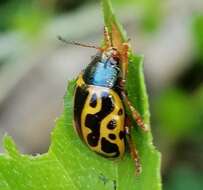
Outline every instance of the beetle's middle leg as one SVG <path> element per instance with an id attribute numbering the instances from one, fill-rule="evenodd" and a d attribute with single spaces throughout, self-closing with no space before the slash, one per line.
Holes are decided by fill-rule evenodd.
<path id="1" fill-rule="evenodd" d="M 127 115 L 126 117 L 125 128 L 126 138 L 130 151 L 131 156 L 134 162 L 136 170 L 136 175 L 139 175 L 141 173 L 142 169 L 139 157 L 138 152 L 134 143 L 133 142 L 131 134 L 131 131 L 132 125 L 129 118 L 128 117 Z"/>
<path id="2" fill-rule="evenodd" d="M 121 93 L 125 106 L 129 109 L 131 113 L 133 118 L 139 127 L 141 127 L 144 131 L 148 131 L 149 130 L 148 127 L 147 128 L 140 114 L 132 104 L 128 98 L 128 97 L 125 91 L 123 90 L 121 90 Z"/>

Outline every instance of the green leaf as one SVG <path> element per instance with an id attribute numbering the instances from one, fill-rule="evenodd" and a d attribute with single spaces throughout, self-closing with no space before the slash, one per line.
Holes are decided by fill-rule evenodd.
<path id="1" fill-rule="evenodd" d="M 112 24 L 114 24 L 117 28 L 121 35 L 119 36 L 123 39 L 122 40 L 126 41 L 128 40 L 127 35 L 122 26 L 118 21 L 116 18 L 115 14 L 114 13 L 112 6 L 109 0 L 102 0 L 102 5 L 103 9 L 104 17 L 105 26 L 107 26 L 110 32 L 112 28 Z"/>
<path id="2" fill-rule="evenodd" d="M 114 161 L 106 159 L 89 150 L 81 141 L 74 131 L 72 122 L 73 112 L 73 98 L 75 81 L 71 81 L 68 86 L 67 92 L 64 99 L 64 112 L 56 122 L 56 126 L 52 133 L 51 144 L 48 153 L 35 156 L 20 154 L 11 138 L 7 136 L 4 139 L 4 146 L 6 150 L 5 154 L 0 155 L 0 190 L 53 190 L 110 190 L 122 190 L 126 189 L 135 190 L 161 190 L 160 175 L 160 155 L 155 149 L 152 144 L 152 137 L 150 132 L 143 132 L 137 128 L 133 131 L 133 137 L 138 149 L 141 159 L 143 170 L 141 176 L 135 176 L 135 170 L 133 162 L 128 151 L 126 153 L 123 159 Z M 133 103 L 141 113 L 146 123 L 149 123 L 148 99 L 147 97 L 142 69 L 142 65 L 143 57 L 132 55 L 130 57 L 129 70 L 127 82 L 127 88 L 130 98 Z M 109 1 L 103 1 L 104 12 L 106 20 L 106 24 L 112 22 L 118 23 L 113 15 Z M 119 30 L 123 34 L 121 26 Z M 106 15 L 110 15 L 109 19 Z"/>

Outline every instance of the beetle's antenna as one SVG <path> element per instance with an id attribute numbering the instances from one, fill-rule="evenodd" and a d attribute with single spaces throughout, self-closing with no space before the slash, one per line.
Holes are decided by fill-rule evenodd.
<path id="1" fill-rule="evenodd" d="M 58 36 L 58 40 L 59 40 L 67 44 L 77 45 L 78 46 L 92 48 L 97 49 L 101 51 L 101 48 L 93 45 L 88 45 L 73 41 L 68 41 L 63 38 L 60 36 Z"/>

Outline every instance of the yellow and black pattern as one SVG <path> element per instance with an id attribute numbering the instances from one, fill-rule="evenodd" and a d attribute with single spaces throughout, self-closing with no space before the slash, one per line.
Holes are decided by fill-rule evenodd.
<path id="1" fill-rule="evenodd" d="M 118 94 L 113 90 L 108 88 L 97 86 L 90 85 L 86 85 L 80 76 L 77 81 L 77 87 L 75 93 L 74 111 L 75 119 L 74 117 L 75 125 L 76 129 L 79 135 L 88 146 L 92 150 L 106 157 L 114 158 L 123 156 L 125 150 L 124 127 L 125 113 L 123 105 L 121 100 Z"/>

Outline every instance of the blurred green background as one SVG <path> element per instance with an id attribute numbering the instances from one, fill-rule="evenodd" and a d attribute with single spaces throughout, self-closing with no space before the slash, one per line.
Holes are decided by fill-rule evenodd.
<path id="1" fill-rule="evenodd" d="M 33 154 L 46 152 L 49 146 L 51 130 L 54 126 L 54 120 L 63 111 L 63 104 L 62 100 L 68 81 L 77 75 L 79 71 L 89 63 L 91 56 L 95 54 L 95 50 L 69 46 L 63 44 L 57 40 L 58 34 L 70 40 L 74 40 L 91 44 L 99 44 L 102 38 L 103 24 L 99 1 L 87 0 L 6 0 L 0 0 L 0 133 L 0 137 L 7 133 L 13 136 L 22 152 Z M 113 0 L 113 4 L 117 13 L 129 35 L 134 51 L 145 56 L 145 74 L 149 95 L 151 114 L 152 130 L 155 144 L 162 154 L 163 190 L 199 190 L 203 188 L 203 93 L 203 0 L 193 0 Z"/>

